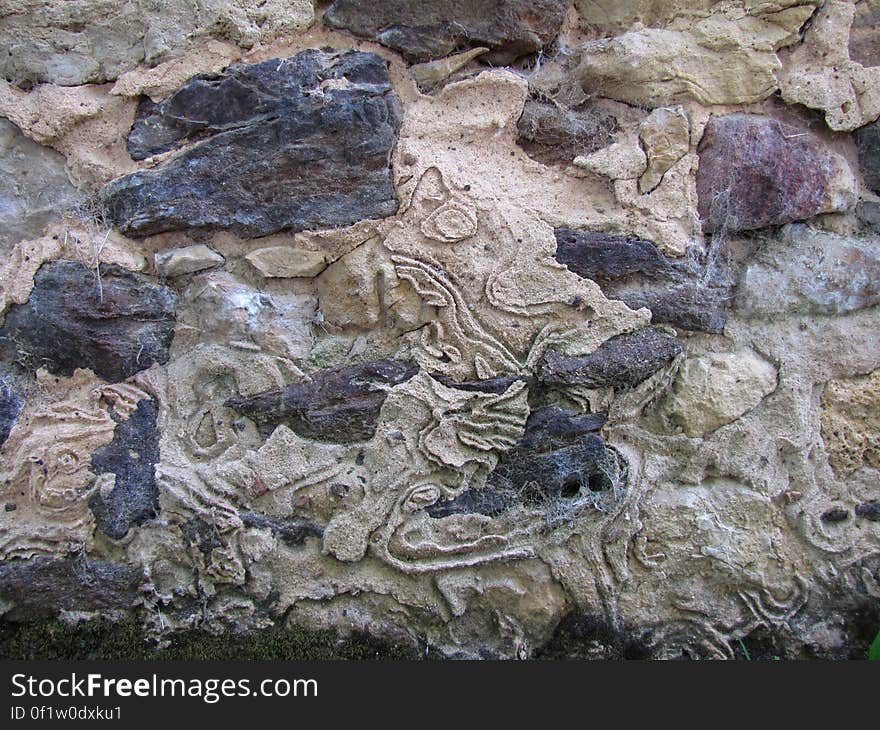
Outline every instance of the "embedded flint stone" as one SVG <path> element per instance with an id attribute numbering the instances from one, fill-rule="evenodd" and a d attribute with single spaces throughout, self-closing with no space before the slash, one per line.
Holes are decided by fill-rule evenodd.
<path id="1" fill-rule="evenodd" d="M 101 265 L 97 271 L 75 261 L 53 261 L 43 265 L 34 276 L 34 287 L 26 304 L 11 306 L 0 331 L 0 357 L 35 371 L 43 366 L 54 374 L 69 376 L 78 368 L 88 368 L 109 382 L 121 381 L 157 363 L 164 364 L 169 360 L 169 349 L 174 335 L 176 295 L 171 289 L 116 265 Z"/>
<path id="2" fill-rule="evenodd" d="M 159 491 L 155 480 L 154 467 L 159 460 L 159 437 L 157 429 L 158 404 L 152 399 L 142 399 L 128 418 L 124 420 L 112 414 L 117 423 L 112 441 L 92 454 L 91 461 L 92 469 L 96 474 L 111 473 L 115 475 L 115 485 L 107 494 L 97 491 L 88 504 L 95 517 L 97 528 L 114 539 L 121 539 L 129 532 L 130 528 L 154 518 L 159 512 Z"/>
<path id="3" fill-rule="evenodd" d="M 473 0 L 464 4 L 458 0 L 433 0 L 429 3 L 406 0 L 376 0 L 367 4 L 356 0 L 335 0 L 323 16 L 324 23 L 333 28 L 348 30 L 358 36 L 375 40 L 387 47 L 399 52 L 410 62 L 422 62 L 448 55 L 454 51 L 483 46 L 491 50 L 485 57 L 490 63 L 498 65 L 510 63 L 520 56 L 533 53 L 550 44 L 559 33 L 568 5 L 567 0 Z"/>
<path id="4" fill-rule="evenodd" d="M 813 217 L 820 214 L 844 211 L 854 206 L 857 198 L 857 184 L 846 160 L 829 148 L 816 135 L 770 117 L 752 114 L 738 113 L 709 119 L 698 147 L 699 165 L 696 175 L 699 213 L 705 233 L 744 231 L 779 225 Z"/>
<path id="5" fill-rule="evenodd" d="M 732 253 L 725 250 L 716 250 L 702 262 L 692 256 L 684 259 L 674 259 L 663 255 L 651 241 L 600 232 L 578 231 L 562 228 L 554 230 L 557 244 L 555 259 L 578 275 L 596 282 L 607 297 L 623 301 L 632 309 L 647 307 L 652 311 L 652 322 L 671 324 L 684 329 L 716 333 L 723 332 L 736 287 L 740 267 Z"/>
<path id="6" fill-rule="evenodd" d="M 96 611 L 132 608 L 140 596 L 138 590 L 142 577 L 142 570 L 133 566 L 91 559 L 83 555 L 60 559 L 36 557 L 25 560 L 9 560 L 0 562 L 0 599 L 13 605 L 4 618 L 18 619 L 40 616 L 50 616 L 61 611 Z"/>
<path id="7" fill-rule="evenodd" d="M 224 404 L 254 421 L 266 435 L 283 423 L 302 437 L 332 443 L 346 443 L 369 440 L 375 433 L 381 408 L 387 396 L 387 389 L 408 380 L 418 373 L 418 366 L 411 363 L 392 360 L 382 360 L 350 366 L 327 369 L 311 373 L 311 381 L 289 385 L 283 389 L 271 391 L 252 396 L 230 398 Z"/>
<path id="8" fill-rule="evenodd" d="M 187 142 L 196 143 L 155 169 L 139 171 L 109 183 L 101 192 L 108 218 L 127 235 L 140 236 L 190 228 L 228 229 L 243 237 L 258 237 L 284 230 L 296 231 L 341 227 L 366 219 L 392 216 L 398 208 L 389 161 L 400 124 L 399 103 L 391 88 L 386 62 L 374 54 L 351 51 L 322 51 L 311 49 L 285 59 L 276 59 L 253 65 L 233 64 L 219 74 L 196 76 L 162 103 L 142 102 L 129 139 L 129 151 L 136 160 L 171 150 Z"/>
<path id="9" fill-rule="evenodd" d="M 594 352 L 584 357 L 569 357 L 548 349 L 538 366 L 538 378 L 541 383 L 549 388 L 581 385 L 591 388 L 624 388 L 638 385 L 670 362 L 683 351 L 682 344 L 677 338 L 653 328 L 644 328 L 633 333 L 620 335 L 605 342 Z"/>

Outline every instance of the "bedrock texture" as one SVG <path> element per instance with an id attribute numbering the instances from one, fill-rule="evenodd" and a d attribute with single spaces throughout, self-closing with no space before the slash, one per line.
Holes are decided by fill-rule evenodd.
<path id="1" fill-rule="evenodd" d="M 876 2 L 723 0 L 484 2 L 192 2 L 108 4 L 99 0 L 6 3 L 0 13 L 0 39 L 14 52 L 0 59 L 0 147 L 5 146 L 0 201 L 0 610 L 3 621 L 122 621 L 159 640 L 194 632 L 223 637 L 301 628 L 372 634 L 417 654 L 453 657 L 731 658 L 860 657 L 880 626 L 880 288 Z"/>

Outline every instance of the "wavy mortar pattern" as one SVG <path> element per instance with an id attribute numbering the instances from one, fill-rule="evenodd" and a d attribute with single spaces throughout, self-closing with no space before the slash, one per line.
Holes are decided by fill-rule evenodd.
<path id="1" fill-rule="evenodd" d="M 20 4 L 0 17 L 0 34 L 12 51 L 0 63 L 2 258 L 0 274 L 0 610 L 7 620 L 56 614 L 64 619 L 133 616 L 155 638 L 188 628 L 248 633 L 274 625 L 361 631 L 456 657 L 733 657 L 746 645 L 757 655 L 844 657 L 858 654 L 880 622 L 880 425 L 878 418 L 880 222 L 880 6 L 873 0 L 741 0 L 433 2 L 329 3 L 171 3 L 158 24 L 107 13 L 104 0 Z"/>

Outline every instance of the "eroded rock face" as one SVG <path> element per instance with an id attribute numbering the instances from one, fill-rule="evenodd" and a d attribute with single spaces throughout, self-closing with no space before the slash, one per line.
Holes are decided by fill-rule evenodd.
<path id="1" fill-rule="evenodd" d="M 622 388 L 635 386 L 659 370 L 683 351 L 678 339 L 655 329 L 647 328 L 632 334 L 620 335 L 605 342 L 591 355 L 581 358 L 564 357 L 550 349 L 545 355 L 539 367 L 539 379 L 543 385 L 550 387 L 578 384 L 593 388 L 613 387 Z"/>
<path id="2" fill-rule="evenodd" d="M 11 386 L 4 382 L 0 384 L 0 445 L 5 442 L 10 432 L 16 423 L 24 404 L 22 398 Z"/>
<path id="3" fill-rule="evenodd" d="M 846 161 L 823 145 L 814 135 L 771 118 L 746 113 L 710 118 L 698 147 L 700 162 L 696 178 L 700 217 L 705 232 L 751 230 L 805 219 L 823 213 L 847 210 L 855 204 L 857 185 Z"/>
<path id="4" fill-rule="evenodd" d="M 561 0 L 540 0 L 533 2 L 518 0 L 479 0 L 467 3 L 445 0 L 428 4 L 404 0 L 380 0 L 367 6 L 353 0 L 335 0 L 323 15 L 323 22 L 332 27 L 348 30 L 359 36 L 374 39 L 414 62 L 425 61 L 447 55 L 456 50 L 476 46 L 485 46 L 491 49 L 486 59 L 495 64 L 508 63 L 520 56 L 535 52 L 554 41 L 564 18 L 567 3 Z"/>
<path id="5" fill-rule="evenodd" d="M 398 204 L 391 180 L 389 161 L 399 125 L 397 102 L 389 84 L 386 63 L 372 53 L 306 51 L 288 59 L 277 59 L 254 65 L 233 65 L 218 76 L 194 79 L 157 107 L 146 101 L 128 141 L 133 155 L 140 157 L 169 149 L 197 134 L 209 137 L 154 170 L 135 173 L 111 182 L 101 193 L 110 219 L 128 234 L 140 236 L 189 228 L 230 229 L 246 237 L 263 236 L 286 228 L 293 231 L 346 226 L 365 218 L 381 218 L 395 213 Z"/>
<path id="6" fill-rule="evenodd" d="M 176 296 L 172 290 L 153 282 L 145 276 L 131 273 L 116 265 L 102 266 L 94 271 L 74 261 L 57 261 L 43 265 L 34 278 L 34 288 L 26 304 L 15 305 L 7 312 L 0 336 L 4 358 L 17 361 L 33 369 L 45 367 L 51 372 L 69 376 L 78 368 L 89 368 L 107 381 L 116 382 L 148 368 L 154 363 L 165 363 L 174 333 Z"/>
<path id="7" fill-rule="evenodd" d="M 526 103 L 517 125 L 520 146 L 532 157 L 544 163 L 569 163 L 577 157 L 594 151 L 609 144 L 618 126 L 616 119 L 610 113 L 597 110 L 570 110 L 557 105 L 531 98 Z"/>
<path id="8" fill-rule="evenodd" d="M 0 251 L 6 251 L 14 244 L 20 241 L 40 237 L 47 223 L 59 218 L 65 210 L 75 207 L 80 198 L 65 172 L 63 156 L 26 138 L 11 122 L 0 117 Z"/>
<path id="9" fill-rule="evenodd" d="M 324 26 L 299 35 L 293 18 L 306 3 L 275 1 L 201 2 L 182 26 L 177 0 L 150 24 L 135 24 L 147 3 L 84 23 L 65 20 L 104 7 L 98 0 L 33 5 L 29 18 L 0 9 L 0 35 L 10 32 L 22 88 L 0 81 L 0 112 L 28 137 L 63 156 L 37 149 L 12 159 L 8 250 L 0 262 L 0 608 L 4 615 L 133 616 L 155 640 L 194 626 L 248 633 L 276 625 L 369 630 L 459 658 L 555 655 L 552 634 L 571 632 L 584 656 L 695 657 L 861 657 L 880 623 L 880 510 L 876 388 L 880 318 L 873 159 L 878 70 L 861 55 L 866 2 L 783 0 L 533 3 L 333 3 Z M 113 218 L 83 206 L 55 223 L 58 170 L 103 191 Z M 44 207 L 39 188 L 13 179 L 28 167 L 47 171 Z M 126 68 L 113 85 L 56 86 L 76 78 L 108 79 Z M 331 25 L 346 12 L 359 39 Z M 528 48 L 543 51 L 497 67 Z"/>
<path id="10" fill-rule="evenodd" d="M 20 619 L 35 616 L 51 616 L 60 611 L 95 611 L 131 608 L 137 600 L 141 574 L 130 565 L 94 560 L 81 556 L 62 559 L 40 558 L 29 560 L 9 560 L 0 562 L 0 598 L 14 600 L 16 608 L 13 613 Z"/>
<path id="11" fill-rule="evenodd" d="M 875 0 L 862 0 L 856 3 L 856 11 L 849 39 L 849 55 L 852 60 L 867 67 L 880 66 L 880 4 Z"/>

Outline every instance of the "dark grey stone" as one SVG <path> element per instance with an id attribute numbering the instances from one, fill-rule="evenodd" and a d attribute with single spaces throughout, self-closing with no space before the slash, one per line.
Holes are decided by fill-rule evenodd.
<path id="1" fill-rule="evenodd" d="M 400 124 L 399 104 L 389 82 L 386 62 L 370 52 L 307 50 L 287 59 L 276 59 L 254 65 L 233 64 L 219 75 L 195 77 L 161 104 L 142 103 L 129 139 L 129 151 L 138 159 L 196 140 L 202 140 L 155 169 L 138 172 L 113 181 L 101 191 L 108 218 L 128 235 L 140 236 L 191 228 L 228 229 L 250 238 L 278 232 L 347 226 L 363 219 L 389 217 L 398 209 L 389 160 Z"/>
<path id="2" fill-rule="evenodd" d="M 577 503 L 589 492 L 596 504 L 613 499 L 616 490 L 615 477 L 620 475 L 616 459 L 596 433 L 605 422 L 605 414 L 579 414 L 553 405 L 533 410 L 527 421 L 523 437 L 514 448 L 501 454 L 498 465 L 489 476 L 486 487 L 479 490 L 467 490 L 454 499 L 433 504 L 425 509 L 432 518 L 442 518 L 453 514 L 476 513 L 495 516 L 519 504 L 541 505 L 550 502 Z"/>
<path id="3" fill-rule="evenodd" d="M 303 437 L 327 442 L 346 443 L 368 440 L 374 435 L 381 407 L 387 396 L 386 388 L 407 381 L 418 372 L 418 367 L 412 363 L 384 360 L 343 367 L 332 368 L 311 373 L 311 381 L 290 385 L 282 389 L 251 396 L 230 398 L 225 405 L 250 418 L 267 434 L 283 423 Z"/>
<path id="4" fill-rule="evenodd" d="M 157 515 L 159 511 L 159 492 L 154 473 L 154 466 L 159 460 L 159 435 L 156 427 L 158 411 L 157 403 L 151 399 L 143 399 L 125 421 L 113 414 L 117 423 L 111 443 L 95 451 L 91 458 L 92 469 L 96 474 L 112 473 L 116 476 L 114 488 L 105 497 L 98 491 L 91 499 L 89 505 L 96 519 L 97 528 L 112 538 L 120 539 L 126 535 L 131 527 L 142 524 Z"/>
<path id="5" fill-rule="evenodd" d="M 880 194 L 880 121 L 859 128 L 853 133 L 858 149 L 858 158 L 865 185 L 875 193 Z"/>
<path id="6" fill-rule="evenodd" d="M 875 522 L 880 522 L 880 501 L 871 501 L 859 504 L 856 508 L 856 516 Z"/>
<path id="7" fill-rule="evenodd" d="M 128 565 L 96 560 L 83 556 L 60 559 L 40 557 L 24 560 L 11 560 L 0 562 L 0 597 L 12 603 L 14 607 L 5 618 L 25 618 L 35 616 L 50 616 L 64 610 L 94 611 L 131 608 L 138 601 L 140 584 L 143 577 L 140 570 Z"/>
<path id="8" fill-rule="evenodd" d="M 849 54 L 851 59 L 867 67 L 880 66 L 880 2 L 856 2 L 856 12 L 849 36 Z"/>
<path id="9" fill-rule="evenodd" d="M 718 333 L 723 332 L 740 270 L 740 262 L 727 242 L 713 243 L 707 255 L 700 257 L 694 254 L 682 259 L 665 257 L 652 242 L 636 238 L 599 232 L 575 231 L 568 229 L 556 229 L 556 259 L 575 273 L 598 283 L 607 297 L 621 300 L 634 310 L 645 306 L 651 310 L 653 322 L 671 324 L 684 329 Z"/>
<path id="10" fill-rule="evenodd" d="M 34 277 L 34 287 L 27 304 L 11 306 L 0 331 L 0 358 L 15 361 L 34 371 L 43 365 L 52 373 L 70 376 L 76 368 L 89 368 L 107 381 L 118 382 L 156 363 L 166 364 L 174 333 L 176 296 L 172 290 L 156 283 L 149 278 L 115 265 L 102 265 L 99 273 L 74 261 L 55 261 L 44 264 Z"/>
<path id="11" fill-rule="evenodd" d="M 681 343 L 677 338 L 652 328 L 644 328 L 633 333 L 621 335 L 608 340 L 592 353 L 584 357 L 571 357 L 562 355 L 552 350 L 547 351 L 538 366 L 538 380 L 546 387 L 555 388 L 581 384 L 591 388 L 613 387 L 622 388 L 636 386 L 678 356 L 683 350 Z"/>
<path id="12" fill-rule="evenodd" d="M 839 523 L 845 521 L 849 518 L 849 513 L 846 509 L 835 507 L 824 512 L 820 517 L 823 522 L 830 523 Z"/>
<path id="13" fill-rule="evenodd" d="M 605 413 L 578 414 L 556 406 L 546 406 L 532 410 L 527 421 L 524 434 L 517 447 L 545 451 L 556 449 L 576 442 L 588 435 L 599 431 L 608 419 Z"/>
<path id="14" fill-rule="evenodd" d="M 81 203 L 81 196 L 71 183 L 66 173 L 64 156 L 25 137 L 15 125 L 0 117 L 0 254 L 20 241 L 41 237 L 47 224 L 60 219 L 65 210 L 74 209 Z"/>
<path id="15" fill-rule="evenodd" d="M 313 536 L 319 538 L 323 536 L 324 530 L 322 526 L 312 521 L 304 519 L 277 519 L 259 513 L 249 512 L 240 512 L 239 517 L 246 526 L 269 529 L 284 543 L 292 546 L 301 545 L 307 537 Z"/>
<path id="16" fill-rule="evenodd" d="M 521 56 L 535 52 L 550 44 L 559 33 L 568 5 L 568 0 L 433 0 L 429 3 L 406 0 L 377 0 L 367 3 L 356 0 L 335 0 L 323 16 L 324 23 L 334 28 L 347 30 L 361 37 L 370 38 L 400 53 L 410 62 L 421 62 L 473 47 L 484 46 L 490 49 L 484 60 L 496 65 L 509 63 Z"/>
<path id="17" fill-rule="evenodd" d="M 784 229 L 780 235 L 766 240 L 745 265 L 736 294 L 736 310 L 744 316 L 774 318 L 786 313 L 799 314 L 841 315 L 880 304 L 880 237 L 875 235 L 858 238 L 812 231 L 804 224 L 795 224 Z"/>
<path id="18" fill-rule="evenodd" d="M 0 446 L 4 443 L 15 424 L 24 406 L 24 401 L 16 391 L 8 384 L 4 382 L 0 382 Z"/>

